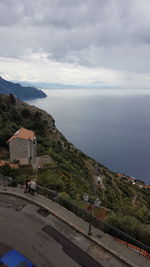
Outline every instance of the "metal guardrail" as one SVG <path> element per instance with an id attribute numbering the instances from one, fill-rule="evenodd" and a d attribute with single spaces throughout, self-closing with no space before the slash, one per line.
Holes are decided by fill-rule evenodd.
<path id="1" fill-rule="evenodd" d="M 37 190 L 37 194 L 38 193 L 54 201 L 72 212 L 83 219 L 84 220 L 91 223 L 93 226 L 110 235 L 114 237 L 115 240 L 120 239 L 126 242 L 127 247 L 128 243 L 140 248 L 142 252 L 142 250 L 144 250 L 150 253 L 150 247 L 144 244 L 125 233 L 109 224 L 102 220 L 91 214 L 85 210 L 75 205 L 69 201 L 58 194 L 57 192 L 41 186 L 38 186 Z M 10 177 L 1 177 L 0 175 L 0 185 L 7 186 L 11 186 L 12 180 Z"/>
<path id="2" fill-rule="evenodd" d="M 120 239 L 126 242 L 127 247 L 128 245 L 128 243 L 140 248 L 142 250 L 144 250 L 150 253 L 150 247 L 149 247 L 125 233 L 109 224 L 102 220 L 92 215 L 88 212 L 81 208 L 75 205 L 66 199 L 58 195 L 58 193 L 56 192 L 41 186 L 38 186 L 38 193 L 43 195 L 52 200 L 58 203 L 75 214 L 80 217 L 84 220 L 91 223 L 93 226 L 108 234 L 112 236 L 117 240 L 118 239 Z"/>

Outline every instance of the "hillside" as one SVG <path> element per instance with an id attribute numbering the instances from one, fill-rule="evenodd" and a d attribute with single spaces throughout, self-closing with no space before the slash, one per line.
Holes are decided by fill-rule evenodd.
<path id="1" fill-rule="evenodd" d="M 37 150 L 38 156 L 45 156 L 51 158 L 51 162 L 44 165 L 37 172 L 29 166 L 16 169 L 11 169 L 8 165 L 0 167 L 0 173 L 6 175 L 13 177 L 15 183 L 20 182 L 24 182 L 25 178 L 34 176 L 38 177 L 38 183 L 49 188 L 57 190 L 64 196 L 72 202 L 86 209 L 86 204 L 82 201 L 84 192 L 89 192 L 93 200 L 97 195 L 101 201 L 101 208 L 94 208 L 94 214 L 99 217 L 106 220 L 113 225 L 126 232 L 132 236 L 150 246 L 150 189 L 146 188 L 143 182 L 137 181 L 133 183 L 132 179 L 124 175 L 121 176 L 109 170 L 104 166 L 86 155 L 79 150 L 64 137 L 55 126 L 55 122 L 52 116 L 40 109 L 22 102 L 11 95 L 10 96 L 0 95 L 0 159 L 8 160 L 8 145 L 6 142 L 12 134 L 22 127 L 33 130 L 36 133 L 38 145 Z M 100 177 L 99 181 L 96 179 Z"/>
<path id="2" fill-rule="evenodd" d="M 31 99 L 40 98 L 46 97 L 46 94 L 44 92 L 33 87 L 27 86 L 23 86 L 17 83 L 15 83 L 8 81 L 4 80 L 1 76 L 0 79 L 0 94 L 4 94 L 7 95 L 12 94 L 16 97 L 22 100 L 27 100 Z"/>

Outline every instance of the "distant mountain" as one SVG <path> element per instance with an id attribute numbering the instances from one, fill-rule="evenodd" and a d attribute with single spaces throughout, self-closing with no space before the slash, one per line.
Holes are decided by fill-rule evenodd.
<path id="1" fill-rule="evenodd" d="M 41 89 L 73 89 L 71 90 L 76 89 L 124 89 L 121 86 L 111 85 L 100 83 L 94 83 L 87 85 L 81 85 L 65 84 L 58 83 L 42 82 L 31 82 L 21 81 L 22 85 L 26 86 L 30 86 L 31 85 Z"/>
<path id="2" fill-rule="evenodd" d="M 21 82 L 24 86 L 28 86 L 30 85 L 35 86 L 42 89 L 78 89 L 83 87 L 84 88 L 86 87 L 80 86 L 79 86 L 68 84 L 55 83 L 45 82 L 29 82 L 23 81 L 25 82 Z"/>
<path id="3" fill-rule="evenodd" d="M 12 94 L 18 98 L 22 100 L 26 100 L 39 98 L 43 98 L 47 96 L 43 91 L 39 90 L 36 88 L 29 86 L 22 86 L 22 85 L 18 83 L 14 83 L 6 80 L 1 77 L 0 78 L 0 94 L 4 94 L 7 95 Z"/>

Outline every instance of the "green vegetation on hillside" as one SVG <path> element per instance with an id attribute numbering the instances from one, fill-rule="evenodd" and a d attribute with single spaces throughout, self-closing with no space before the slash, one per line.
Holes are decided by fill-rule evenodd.
<path id="1" fill-rule="evenodd" d="M 96 194 L 102 202 L 102 206 L 110 210 L 107 214 L 106 220 L 113 225 L 137 239 L 150 246 L 150 190 L 133 183 L 127 179 L 120 178 L 115 174 L 99 163 L 87 156 L 79 150 L 74 147 L 55 127 L 54 119 L 49 115 L 46 112 L 15 99 L 12 95 L 8 96 L 0 95 L 0 148 L 8 149 L 8 145 L 6 142 L 15 131 L 22 127 L 35 131 L 37 138 L 37 150 L 38 156 L 46 155 L 52 158 L 52 162 L 44 165 L 38 169 L 38 172 L 30 166 L 22 166 L 18 169 L 11 169 L 8 165 L 0 167 L 0 172 L 5 175 L 12 177 L 14 186 L 18 183 L 24 183 L 25 177 L 38 177 L 38 183 L 48 188 L 56 190 L 73 202 L 82 207 L 86 206 L 82 199 L 83 193 L 88 191 L 93 199 Z M 100 218 L 101 218 L 101 214 L 100 209 L 94 209 L 94 214 Z M 102 177 L 101 183 L 96 183 L 96 175 Z"/>

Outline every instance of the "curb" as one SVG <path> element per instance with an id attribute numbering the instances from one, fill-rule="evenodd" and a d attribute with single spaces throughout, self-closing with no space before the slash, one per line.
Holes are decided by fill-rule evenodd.
<path id="1" fill-rule="evenodd" d="M 66 220 L 65 218 L 55 212 L 50 208 L 43 204 L 42 204 L 35 200 L 28 197 L 29 196 L 24 195 L 20 195 L 18 191 L 18 193 L 9 191 L 7 191 L 8 189 L 7 187 L 3 189 L 1 187 L 0 190 L 0 194 L 11 195 L 27 200 L 32 203 L 46 209 L 53 215 L 71 227 L 71 228 L 75 230 L 87 238 L 92 241 L 99 246 L 106 250 L 113 255 L 121 260 L 125 263 L 132 267 L 139 267 L 139 266 L 133 263 L 125 258 L 117 252 L 107 247 L 107 245 L 105 245 L 99 241 L 97 241 L 94 237 L 90 236 L 78 227 L 75 225 Z M 43 198 L 47 199 L 46 197 L 42 196 Z M 51 199 L 50 201 L 52 201 Z"/>

